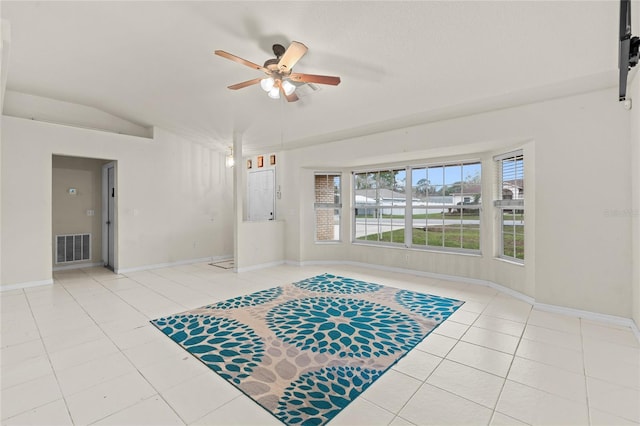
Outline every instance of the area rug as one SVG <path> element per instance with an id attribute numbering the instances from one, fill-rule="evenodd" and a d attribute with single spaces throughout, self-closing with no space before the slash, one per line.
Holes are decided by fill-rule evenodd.
<path id="1" fill-rule="evenodd" d="M 335 416 L 462 305 L 462 301 L 390 287 L 329 274 L 323 274 L 297 282 L 264 290 L 151 321 L 161 331 L 284 423 L 288 425 L 323 425 Z"/>

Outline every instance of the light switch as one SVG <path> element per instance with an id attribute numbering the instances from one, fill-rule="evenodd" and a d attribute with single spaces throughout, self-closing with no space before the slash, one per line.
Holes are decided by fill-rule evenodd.
<path id="1" fill-rule="evenodd" d="M 95 214 L 95 210 L 91 209 L 87 209 L 86 211 L 86 215 L 89 216 L 94 216 Z"/>

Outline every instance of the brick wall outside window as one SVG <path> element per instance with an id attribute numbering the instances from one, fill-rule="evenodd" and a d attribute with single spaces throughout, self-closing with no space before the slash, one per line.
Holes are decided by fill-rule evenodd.
<path id="1" fill-rule="evenodd" d="M 336 213 L 340 208 L 340 175 L 336 174 L 315 174 L 315 206 L 316 228 L 316 241 L 334 241 L 338 239 L 334 227 L 340 223 L 336 223 Z"/>

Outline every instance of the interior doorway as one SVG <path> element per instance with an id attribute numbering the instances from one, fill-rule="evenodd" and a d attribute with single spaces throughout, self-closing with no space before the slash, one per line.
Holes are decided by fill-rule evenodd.
<path id="1" fill-rule="evenodd" d="M 117 269 L 117 228 L 116 189 L 117 177 L 116 162 L 108 159 L 101 159 L 54 154 L 52 158 L 52 263 L 53 271 L 101 266 L 106 266 L 113 270 Z"/>
<path id="2" fill-rule="evenodd" d="M 112 270 L 116 270 L 116 243 L 117 213 L 116 205 L 117 201 L 116 180 L 116 161 L 105 163 L 102 167 L 102 180 L 103 184 L 102 199 L 102 257 L 104 266 Z"/>

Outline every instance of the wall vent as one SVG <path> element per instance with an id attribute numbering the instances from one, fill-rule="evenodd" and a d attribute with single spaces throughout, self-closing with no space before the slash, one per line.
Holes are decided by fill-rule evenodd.
<path id="1" fill-rule="evenodd" d="M 56 235 L 56 263 L 63 263 L 87 260 L 91 260 L 91 234 L 78 234 Z"/>

